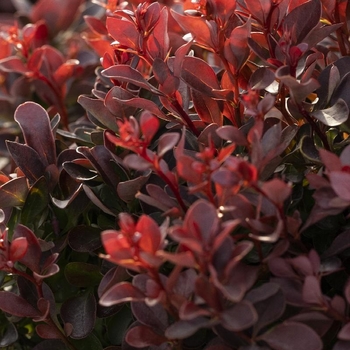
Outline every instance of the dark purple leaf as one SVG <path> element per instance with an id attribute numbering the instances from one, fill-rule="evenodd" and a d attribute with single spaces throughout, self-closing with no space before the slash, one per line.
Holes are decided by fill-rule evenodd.
<path id="1" fill-rule="evenodd" d="M 236 127 L 235 127 L 231 125 L 226 125 L 217 129 L 216 132 L 221 138 L 225 140 L 230 141 L 238 145 L 246 146 L 248 143 L 246 137 L 243 132 Z"/>
<path id="2" fill-rule="evenodd" d="M 257 334 L 261 329 L 277 320 L 280 316 L 281 317 L 285 309 L 285 299 L 283 294 L 281 290 L 277 284 L 271 283 L 265 283 L 259 287 L 252 290 L 247 294 L 245 299 L 250 301 L 253 305 L 257 313 L 258 318 L 254 326 L 254 333 Z"/>
<path id="3" fill-rule="evenodd" d="M 122 182 L 119 182 L 117 186 L 117 191 L 119 196 L 124 202 L 128 203 L 134 200 L 138 192 L 148 180 L 150 175 L 152 175 L 150 171 L 145 174 L 146 175 L 138 176 L 137 178 Z"/>
<path id="4" fill-rule="evenodd" d="M 165 336 L 169 339 L 184 339 L 189 337 L 198 331 L 199 329 L 208 327 L 212 325 L 214 323 L 209 320 L 209 319 L 203 317 L 199 317 L 190 321 L 178 321 L 174 323 L 168 327 L 165 333 Z"/>
<path id="5" fill-rule="evenodd" d="M 336 126 L 340 125 L 345 122 L 348 118 L 349 113 L 349 109 L 345 101 L 341 99 L 338 99 L 335 104 L 328 108 L 327 109 L 319 110 L 312 112 L 312 116 L 319 120 L 320 121 L 324 124 L 328 126 Z"/>
<path id="6" fill-rule="evenodd" d="M 179 133 L 170 132 L 170 133 L 163 134 L 159 139 L 157 151 L 157 153 L 159 157 L 163 157 L 166 152 L 173 149 L 178 142 L 180 138 L 180 137 Z"/>
<path id="7" fill-rule="evenodd" d="M 191 93 L 192 97 L 192 101 L 199 117 L 203 122 L 207 124 L 214 123 L 220 126 L 223 124 L 223 120 L 222 107 L 220 104 L 220 102 L 210 98 L 207 98 L 207 96 L 196 90 L 192 89 Z"/>
<path id="8" fill-rule="evenodd" d="M 62 341 L 58 340 L 55 340 L 51 339 L 53 340 L 45 340 L 36 345 L 33 349 L 34 350 L 48 350 L 46 349 L 55 350 L 66 350 L 66 346 Z"/>
<path id="9" fill-rule="evenodd" d="M 317 333 L 311 328 L 304 324 L 295 322 L 285 322 L 282 324 L 278 325 L 271 330 L 261 336 L 260 339 L 268 343 L 273 349 L 278 350 L 323 350 L 323 345 L 321 340 Z"/>
<path id="10" fill-rule="evenodd" d="M 118 215 L 116 213 L 107 207 L 102 202 L 97 196 L 91 188 L 85 185 L 82 185 L 83 189 L 88 198 L 99 208 L 104 212 L 107 214 L 114 216 Z"/>
<path id="11" fill-rule="evenodd" d="M 294 316 L 288 319 L 288 321 L 303 323 L 310 327 L 321 337 L 326 334 L 329 329 L 332 325 L 333 324 L 333 320 L 323 314 L 319 312 L 318 312 L 310 311 L 312 312 L 301 313 Z"/>
<path id="12" fill-rule="evenodd" d="M 39 155 L 33 148 L 28 146 L 29 145 L 22 144 L 15 142 L 7 141 L 6 143 L 8 150 L 10 153 L 12 158 L 16 164 L 21 170 L 31 183 L 33 183 L 42 176 L 44 175 L 45 171 L 45 167 L 41 160 Z"/>
<path id="13" fill-rule="evenodd" d="M 296 39 L 296 42 L 293 44 L 300 44 L 303 40 L 308 34 L 319 22 L 321 14 L 321 3 L 316 0 L 312 0 L 304 3 L 296 7 L 288 14 L 283 23 L 285 30 L 287 30 L 291 33 L 292 37 Z"/>
<path id="14" fill-rule="evenodd" d="M 28 192 L 28 186 L 27 181 L 25 177 L 18 177 L 7 182 L 0 187 L 0 207 L 4 209 L 5 208 L 20 206 L 23 206 Z"/>
<path id="15" fill-rule="evenodd" d="M 79 339 L 87 337 L 92 331 L 94 327 L 96 318 L 96 301 L 94 297 L 91 293 L 86 293 L 80 296 L 69 299 L 64 302 L 61 307 L 61 312 L 60 314 L 63 321 L 72 325 L 73 328 L 70 336 L 74 339 Z"/>
<path id="16" fill-rule="evenodd" d="M 117 117 L 109 111 L 109 109 L 104 105 L 104 101 L 102 100 L 91 98 L 87 96 L 80 95 L 78 99 L 78 103 L 93 116 L 94 119 L 98 121 L 98 126 L 102 127 L 107 128 L 115 132 L 119 131 L 116 123 Z M 90 120 L 95 124 L 97 123 L 93 120 Z"/>
<path id="17" fill-rule="evenodd" d="M 147 81 L 139 71 L 135 69 L 128 65 L 118 64 L 120 65 L 115 65 L 108 68 L 102 71 L 102 75 L 106 77 L 114 79 L 119 81 L 131 83 L 135 85 L 150 91 L 156 94 L 162 94 Z"/>
<path id="18" fill-rule="evenodd" d="M 126 106 L 122 101 L 131 99 L 135 97 L 135 95 L 129 91 L 122 88 L 118 86 L 113 86 L 108 92 L 105 97 L 104 101 L 105 105 L 113 115 L 119 119 L 128 118 L 129 116 L 134 114 L 137 108 L 132 106 L 130 107 Z"/>
<path id="19" fill-rule="evenodd" d="M 45 167 L 51 164 L 56 164 L 55 144 L 53 135 L 51 130 L 50 119 L 45 109 L 39 105 L 33 102 L 26 102 L 16 108 L 14 118 L 20 126 L 24 136 L 27 145 L 33 148 L 39 155 Z"/>
<path id="20" fill-rule="evenodd" d="M 254 325 L 254 324 L 258 319 L 258 315 L 252 303 L 248 301 L 243 300 L 232 307 L 221 312 L 220 317 L 222 326 L 229 330 L 236 332 L 239 332 L 250 327 Z"/>
<path id="21" fill-rule="evenodd" d="M 90 226 L 85 226 L 81 225 L 73 228 L 69 233 L 68 238 L 68 242 L 72 249 L 79 252 L 92 252 L 96 250 L 102 246 L 100 235 L 101 230 Z"/>
<path id="22" fill-rule="evenodd" d="M 342 341 L 338 341 L 334 346 L 332 350 L 348 350 L 350 346 L 350 341 L 344 341 L 340 340 Z"/>
<path id="23" fill-rule="evenodd" d="M 139 348 L 149 347 L 154 345 L 158 346 L 165 342 L 167 342 L 167 338 L 154 332 L 151 328 L 143 325 L 139 325 L 141 326 L 136 326 L 131 328 L 127 333 L 125 339 L 127 343 L 134 347 Z"/>
<path id="24" fill-rule="evenodd" d="M 131 305 L 132 312 L 138 321 L 144 325 L 149 327 L 162 333 L 163 333 L 168 326 L 169 322 L 168 321 L 168 315 L 166 311 L 161 304 L 157 304 L 153 306 L 149 306 L 144 303 L 140 302 L 132 302 Z"/>

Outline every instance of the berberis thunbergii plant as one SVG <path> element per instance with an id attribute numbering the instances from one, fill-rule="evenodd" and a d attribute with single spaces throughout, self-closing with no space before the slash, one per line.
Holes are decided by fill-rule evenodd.
<path id="1" fill-rule="evenodd" d="M 347 0 L 180 0 L 148 1 L 21 0 L 13 1 L 18 13 L 0 17 L 0 310 L 0 346 L 7 349 L 62 350 L 202 349 L 211 350 L 350 350 L 350 109 L 350 6 Z"/>

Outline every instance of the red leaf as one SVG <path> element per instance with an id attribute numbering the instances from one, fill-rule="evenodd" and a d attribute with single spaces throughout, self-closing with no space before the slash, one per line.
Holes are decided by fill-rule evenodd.
<path id="1" fill-rule="evenodd" d="M 215 46 L 212 40 L 211 33 L 211 29 L 208 23 L 210 23 L 203 18 L 204 17 L 185 16 L 178 13 L 172 10 L 171 11 L 172 15 L 180 26 L 184 29 L 185 33 L 191 33 L 195 41 L 198 45 L 203 46 L 207 48 L 215 49 Z"/>
<path id="2" fill-rule="evenodd" d="M 26 238 L 24 237 L 19 237 L 21 238 L 14 239 L 11 243 L 10 248 L 10 252 L 9 259 L 14 262 L 19 260 L 23 258 L 27 251 L 28 247 L 28 242 Z"/>
<path id="3" fill-rule="evenodd" d="M 160 12 L 158 20 L 152 32 L 147 41 L 147 47 L 150 54 L 153 58 L 159 57 L 164 59 L 168 53 L 169 49 L 168 23 L 168 8 L 164 7 Z M 149 13 L 149 9 L 155 4 L 160 5 L 154 2 L 148 9 L 147 14 Z"/>
<path id="4" fill-rule="evenodd" d="M 151 114 L 147 112 L 143 112 L 140 119 L 140 127 L 141 131 L 144 136 L 146 141 L 150 142 L 158 130 L 160 124 L 158 119 Z"/>
<path id="5" fill-rule="evenodd" d="M 14 72 L 18 73 L 23 74 L 30 72 L 21 59 L 17 57 L 11 56 L 9 57 L 3 58 L 0 62 L 0 70 L 4 71 L 5 72 Z"/>
<path id="6" fill-rule="evenodd" d="M 284 202 L 290 195 L 292 190 L 290 185 L 287 184 L 283 181 L 277 178 L 275 178 L 263 184 L 262 189 L 264 192 L 268 197 L 270 199 L 276 204 L 282 206 Z"/>
<path id="7" fill-rule="evenodd" d="M 226 59 L 233 65 L 234 71 L 236 74 L 240 70 L 248 58 L 250 53 L 250 50 L 248 46 L 248 37 L 250 37 L 251 25 L 250 18 L 246 23 L 241 26 L 234 28 L 229 39 L 226 41 L 224 50 Z"/>
<path id="8" fill-rule="evenodd" d="M 116 284 L 106 291 L 102 296 L 100 300 L 100 304 L 104 306 L 111 306 L 120 303 L 134 301 L 144 301 L 145 295 L 137 288 L 131 284 L 127 282 L 122 282 L 117 284 Z"/>
<path id="9" fill-rule="evenodd" d="M 136 225 L 135 231 L 141 233 L 140 239 L 138 243 L 139 247 L 144 251 L 152 253 L 155 253 L 158 249 L 160 245 L 161 241 L 161 235 L 160 230 L 156 222 L 151 218 L 147 215 L 143 214 L 138 221 Z"/>
<path id="10" fill-rule="evenodd" d="M 263 25 L 268 24 L 267 21 L 269 15 L 271 10 L 271 5 L 273 4 L 269 1 L 259 0 L 245 0 L 245 5 L 252 15 L 254 19 L 256 19 Z"/>
<path id="11" fill-rule="evenodd" d="M 203 94 L 212 97 L 220 99 L 225 99 L 227 94 L 226 92 L 220 91 L 221 87 L 220 86 L 216 75 L 212 67 L 202 59 L 196 57 L 186 56 L 184 59 L 182 64 L 181 77 L 189 86 Z"/>
<path id="12" fill-rule="evenodd" d="M 105 36 L 106 35 L 108 35 L 108 32 L 106 27 L 104 23 L 99 19 L 93 16 L 86 15 L 85 17 L 84 15 L 84 19 L 89 28 L 97 34 Z"/>
<path id="13" fill-rule="evenodd" d="M 119 44 L 138 51 L 139 47 L 139 43 L 141 39 L 135 24 L 123 18 L 107 17 L 106 25 L 109 33 Z"/>
<path id="14" fill-rule="evenodd" d="M 13 293 L 5 291 L 0 291 L 0 309 L 5 312 L 15 316 L 22 317 L 28 317 L 32 318 L 37 317 L 41 315 L 39 311 L 34 308 L 25 300 L 21 297 Z"/>
<path id="15" fill-rule="evenodd" d="M 27 240 L 28 244 L 28 248 L 26 253 L 24 257 L 19 261 L 29 268 L 34 272 L 40 272 L 40 267 L 41 249 L 37 238 L 33 232 L 28 228 L 22 225 L 17 225 L 14 231 L 13 239 L 17 239 L 23 236 Z"/>

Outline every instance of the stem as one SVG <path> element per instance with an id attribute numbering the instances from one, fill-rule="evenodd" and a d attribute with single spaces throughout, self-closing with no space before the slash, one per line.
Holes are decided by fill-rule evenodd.
<path id="1" fill-rule="evenodd" d="M 188 114 L 185 112 L 180 104 L 177 99 L 172 99 L 171 102 L 172 105 L 180 115 L 183 120 L 193 133 L 198 137 L 200 134 L 193 122 L 190 118 Z"/>

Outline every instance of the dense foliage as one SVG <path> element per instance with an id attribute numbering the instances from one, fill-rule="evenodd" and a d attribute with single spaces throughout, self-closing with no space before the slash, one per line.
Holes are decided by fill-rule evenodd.
<path id="1" fill-rule="evenodd" d="M 349 36 L 350 6 L 347 0 L 197 0 L 147 2 L 129 1 L 40 0 L 36 2 L 13 1 L 17 14 L 1 18 L 0 29 L 0 305 L 0 346 L 10 349 L 58 350 L 69 349 L 122 349 L 291 350 L 350 349 L 350 120 L 350 47 Z"/>

